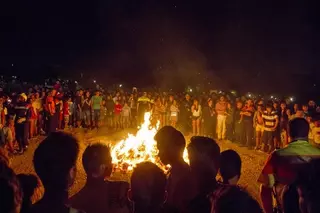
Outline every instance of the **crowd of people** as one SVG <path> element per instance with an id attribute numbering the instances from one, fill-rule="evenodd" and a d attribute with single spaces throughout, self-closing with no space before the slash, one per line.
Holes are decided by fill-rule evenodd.
<path id="1" fill-rule="evenodd" d="M 319 198 L 320 150 L 308 142 L 309 124 L 305 118 L 295 118 L 288 123 L 289 142 L 287 147 L 272 152 L 266 162 L 258 181 L 261 185 L 261 194 L 262 205 L 237 183 L 241 176 L 241 159 L 237 152 L 230 150 L 220 151 L 219 145 L 212 138 L 201 136 L 193 136 L 187 147 L 190 163 L 186 163 L 183 158 L 183 154 L 186 144 L 184 135 L 172 126 L 164 126 L 155 134 L 160 160 L 165 164 L 170 164 L 171 168 L 168 174 L 151 162 L 142 162 L 135 167 L 131 176 L 130 184 L 122 181 L 113 181 L 109 179 L 113 172 L 112 159 L 108 145 L 97 143 L 89 145 L 84 152 L 81 159 L 87 176 L 86 185 L 77 193 L 69 198 L 68 190 L 74 182 L 78 168 L 76 163 L 79 155 L 79 143 L 73 136 L 62 131 L 50 133 L 40 144 L 35 151 L 33 158 L 34 167 L 37 177 L 29 174 L 15 174 L 11 168 L 9 159 L 3 151 L 0 156 L 0 211 L 4 213 L 54 213 L 58 212 L 73 213 L 105 213 L 109 212 L 138 213 L 173 213 L 177 212 L 196 213 L 263 213 L 281 212 L 286 213 L 316 213 L 320 211 Z M 40 200 L 33 204 L 31 198 L 40 185 L 36 177 L 41 180 L 44 190 L 44 195 Z M 276 206 L 273 205 L 272 196 L 276 198 Z M 216 177 L 220 173 L 221 179 Z"/>
<path id="2" fill-rule="evenodd" d="M 288 134 L 287 125 L 290 120 L 296 117 L 303 117 L 307 119 L 310 125 L 309 140 L 316 146 L 320 146 L 320 108 L 311 100 L 305 104 L 294 103 L 287 101 L 266 100 L 255 98 L 236 97 L 221 93 L 181 94 L 182 93 L 138 92 L 136 87 L 130 92 L 126 92 L 122 89 L 108 93 L 98 90 L 80 89 L 74 92 L 62 87 L 58 81 L 51 89 L 37 86 L 28 89 L 28 92 L 18 94 L 14 93 L 0 95 L 0 132 L 2 146 L 6 146 L 12 154 L 21 154 L 27 149 L 30 139 L 40 134 L 48 134 L 59 129 L 78 128 L 98 128 L 102 126 L 117 130 L 127 128 L 135 128 L 143 122 L 145 112 L 151 112 L 151 125 L 162 127 L 168 125 L 175 127 L 186 135 L 191 134 L 195 136 L 206 136 L 222 140 L 228 140 L 246 147 L 270 153 L 276 148 L 280 148 L 288 144 Z"/>
<path id="3" fill-rule="evenodd" d="M 274 212 L 295 213 L 315 213 L 320 211 L 320 207 L 317 201 L 319 197 L 320 158 L 319 139 L 320 134 L 319 109 L 313 100 L 306 104 L 300 105 L 283 101 L 267 101 L 256 99 L 231 97 L 227 94 L 215 93 L 204 93 L 196 95 L 138 92 L 135 87 L 129 94 L 121 90 L 105 94 L 99 90 L 92 91 L 79 89 L 73 94 L 57 84 L 51 89 L 30 88 L 27 93 L 4 95 L 0 98 L 1 145 L 0 152 L 0 212 L 10 213 L 67 212 L 75 213 L 79 212 L 94 213 L 114 212 L 157 213 L 185 212 L 222 213 L 235 212 L 270 213 Z M 110 180 L 113 171 L 110 147 L 99 143 L 88 146 L 82 155 L 82 163 L 87 175 L 86 185 L 76 194 L 70 198 L 67 193 L 75 178 L 77 169 L 76 164 L 79 153 L 79 142 L 65 131 L 56 131 L 71 128 L 85 128 L 90 129 L 103 127 L 109 129 L 137 128 L 144 120 L 145 112 L 151 112 L 151 125 L 160 127 L 155 139 L 159 151 L 158 155 L 163 164 L 171 164 L 171 169 L 167 174 L 152 162 L 139 163 L 133 170 L 130 183 Z M 238 184 L 241 174 L 241 158 L 235 150 L 220 151 L 220 147 L 214 138 L 220 141 L 229 140 L 247 148 L 270 153 L 257 181 L 261 186 L 260 192 L 262 205 Z M 40 134 L 47 135 L 35 151 L 33 158 L 34 167 L 37 177 L 30 174 L 15 174 L 11 168 L 7 151 L 12 154 L 22 154 L 27 148 L 30 140 Z M 38 177 L 46 191 L 40 201 L 33 204 L 31 199 L 39 185 Z M 184 162 L 183 153 L 186 146 L 185 135 L 193 135 L 187 147 L 190 164 Z"/>

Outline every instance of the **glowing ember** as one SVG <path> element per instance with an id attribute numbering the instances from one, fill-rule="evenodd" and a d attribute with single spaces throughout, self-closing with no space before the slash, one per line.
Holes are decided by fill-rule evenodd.
<path id="1" fill-rule="evenodd" d="M 145 161 L 149 161 L 154 163 L 164 170 L 167 170 L 171 165 L 164 166 L 161 162 L 158 157 L 158 151 L 156 142 L 154 139 L 155 134 L 156 134 L 159 127 L 159 121 L 156 126 L 151 128 L 150 121 L 150 117 L 152 113 L 148 112 L 144 116 L 144 122 L 136 134 L 136 135 L 129 134 L 127 138 L 119 142 L 114 146 L 112 148 L 111 154 L 115 168 L 124 171 L 131 171 L 137 164 Z M 187 152 L 185 149 L 183 156 L 186 162 L 188 163 L 188 157 Z"/>

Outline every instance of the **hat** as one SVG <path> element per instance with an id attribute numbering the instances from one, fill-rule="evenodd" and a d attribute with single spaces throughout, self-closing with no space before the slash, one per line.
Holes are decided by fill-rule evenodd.
<path id="1" fill-rule="evenodd" d="M 26 101 L 28 100 L 26 99 L 28 99 L 26 94 L 25 93 L 21 93 L 20 96 L 21 97 Z"/>

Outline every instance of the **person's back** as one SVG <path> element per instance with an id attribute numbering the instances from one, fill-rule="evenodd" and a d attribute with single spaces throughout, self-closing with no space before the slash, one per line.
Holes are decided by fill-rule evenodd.
<path id="1" fill-rule="evenodd" d="M 216 176 L 219 169 L 220 159 L 220 149 L 218 145 L 214 140 L 210 138 L 197 136 L 198 137 L 192 137 L 189 145 L 188 146 L 188 153 L 190 161 L 192 176 L 195 180 L 195 184 L 197 189 L 196 197 L 191 200 L 188 207 L 188 212 L 201 213 L 209 213 L 211 205 L 209 200 L 208 195 L 214 191 L 218 185 L 216 181 Z"/>
<path id="2" fill-rule="evenodd" d="M 245 191 L 237 186 L 231 185 L 223 185 L 213 192 L 210 197 L 212 205 L 211 206 L 211 213 L 263 213 L 263 211 L 258 202 L 250 195 Z"/>
<path id="3" fill-rule="evenodd" d="M 11 168 L 9 168 L 6 162 L 0 159 L 0 212 L 3 213 L 20 213 L 22 202 L 22 193 L 19 182 L 15 174 Z"/>
<path id="4" fill-rule="evenodd" d="M 35 170 L 43 185 L 45 190 L 43 198 L 32 206 L 31 211 L 33 213 L 74 213 L 79 213 L 82 212 L 67 205 L 68 193 L 68 189 L 74 182 L 76 171 L 76 162 L 78 158 L 79 148 L 77 140 L 70 135 L 60 132 L 54 132 L 49 135 L 38 147 L 35 151 L 33 161 Z"/>
<path id="5" fill-rule="evenodd" d="M 295 118 L 289 122 L 289 134 L 292 141 L 284 148 L 277 150 L 270 154 L 258 180 L 261 184 L 261 197 L 266 213 L 272 213 L 272 193 L 273 187 L 276 187 L 276 191 L 277 197 L 282 193 L 283 186 L 292 184 L 296 179 L 299 172 L 313 159 L 320 158 L 320 149 L 317 148 L 308 143 L 309 125 L 307 121 L 303 118 Z M 279 202 L 281 203 L 281 199 Z"/>
<path id="6" fill-rule="evenodd" d="M 129 212 L 128 203 L 126 199 L 127 190 L 129 189 L 129 185 L 127 182 L 117 181 L 114 182 L 110 181 L 98 181 L 94 182 L 87 183 L 77 194 L 70 198 L 69 203 L 75 208 L 80 209 L 87 213 L 102 213 L 109 212 L 116 213 L 114 212 L 120 213 L 124 213 Z"/>
<path id="7" fill-rule="evenodd" d="M 181 132 L 170 126 L 166 126 L 161 129 L 158 132 L 155 136 L 155 140 L 157 141 L 157 146 L 159 150 L 159 156 L 162 163 L 166 165 L 169 164 L 171 165 L 171 169 L 169 173 L 167 188 L 168 194 L 167 203 L 177 208 L 181 212 L 187 211 L 188 204 L 194 197 L 196 193 L 196 185 L 194 180 L 192 176 L 191 170 L 189 166 L 183 159 L 183 154 L 185 147 L 185 139 Z"/>
<path id="8" fill-rule="evenodd" d="M 236 151 L 232 150 L 226 150 L 221 153 L 221 157 L 220 172 L 224 184 L 229 184 L 236 185 L 238 182 L 240 178 L 241 174 L 241 159 L 239 155 Z"/>
<path id="9" fill-rule="evenodd" d="M 129 200 L 133 203 L 134 209 L 134 213 L 177 213 L 176 209 L 173 209 L 166 205 L 166 200 L 167 196 L 166 189 L 166 177 L 163 171 L 159 167 L 154 164 L 150 162 L 144 162 L 137 165 L 132 174 L 131 179 L 131 188 L 128 192 L 128 196 Z"/>
<path id="10" fill-rule="evenodd" d="M 112 169 L 112 161 L 109 147 L 105 145 L 101 144 L 94 144 L 87 147 L 84 153 L 82 158 L 83 166 L 87 174 L 87 182 L 85 186 L 76 194 L 71 198 L 70 197 L 69 203 L 75 208 L 83 210 L 87 213 L 91 213 L 120 212 L 122 213 L 129 212 L 128 203 L 126 197 L 129 186 L 128 182 L 116 181 L 104 181 L 111 175 Z"/>

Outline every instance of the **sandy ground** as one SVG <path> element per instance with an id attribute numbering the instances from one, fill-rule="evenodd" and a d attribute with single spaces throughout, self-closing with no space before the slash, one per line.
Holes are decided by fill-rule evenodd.
<path id="1" fill-rule="evenodd" d="M 240 181 L 240 185 L 246 188 L 255 198 L 259 199 L 258 192 L 259 186 L 256 181 L 264 163 L 266 159 L 267 155 L 263 153 L 246 149 L 238 146 L 230 142 L 219 142 L 222 151 L 228 149 L 232 149 L 238 152 L 242 159 L 242 175 Z M 84 150 L 88 144 L 97 142 L 110 143 L 115 143 L 123 138 L 125 138 L 129 131 L 113 132 L 109 132 L 105 129 L 101 128 L 98 132 L 97 130 L 87 131 L 83 129 L 79 129 L 70 131 L 70 133 L 74 135 L 79 140 L 81 145 L 81 149 L 78 162 L 77 163 L 78 171 L 76 181 L 72 188 L 70 190 L 70 195 L 72 195 L 79 191 L 84 185 L 86 180 L 86 176 L 81 163 L 81 157 Z M 30 173 L 35 174 L 32 162 L 33 156 L 34 151 L 39 144 L 45 137 L 39 137 L 31 140 L 29 148 L 25 154 L 20 156 L 15 156 L 12 160 L 11 165 L 17 174 L 24 173 Z M 126 174 L 117 174 L 119 173 L 113 175 L 113 179 L 120 180 L 128 180 L 130 175 Z M 35 200 L 39 199 L 43 191 L 44 190 L 40 189 L 34 199 Z"/>

